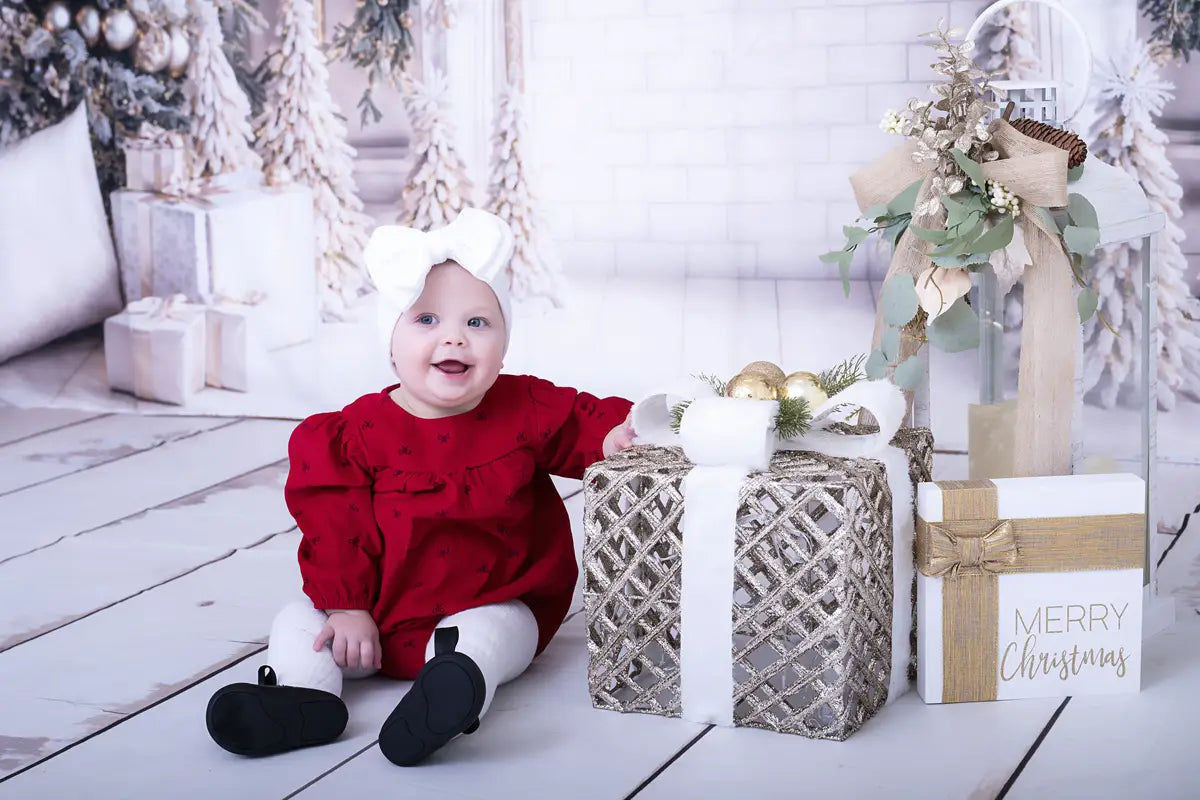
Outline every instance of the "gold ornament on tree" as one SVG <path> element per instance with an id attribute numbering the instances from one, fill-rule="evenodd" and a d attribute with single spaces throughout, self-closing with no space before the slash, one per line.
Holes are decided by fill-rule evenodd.
<path id="1" fill-rule="evenodd" d="M 46 10 L 43 19 L 43 27 L 53 32 L 59 32 L 65 30 L 71 24 L 71 15 L 66 3 L 57 1 L 50 4 Z"/>
<path id="2" fill-rule="evenodd" d="M 75 24 L 88 45 L 93 46 L 100 40 L 101 32 L 101 19 L 99 11 L 94 7 L 86 6 L 78 10 L 75 16 Z"/>
<path id="3" fill-rule="evenodd" d="M 168 65 L 172 75 L 178 77 L 186 70 L 191 54 L 191 47 L 187 32 L 182 26 L 173 25 L 168 28 L 170 44 L 170 51 Z"/>
<path id="4" fill-rule="evenodd" d="M 265 173 L 265 178 L 268 185 L 273 186 L 286 186 L 292 183 L 293 179 L 291 173 L 285 165 L 281 163 L 276 163 L 269 166 Z"/>
<path id="5" fill-rule="evenodd" d="M 171 60 L 172 43 L 170 34 L 163 28 L 152 28 L 144 33 L 139 39 L 135 50 L 134 63 L 139 70 L 150 73 L 158 72 L 166 68 Z"/>
<path id="6" fill-rule="evenodd" d="M 112 9 L 104 16 L 102 26 L 105 43 L 115 51 L 123 51 L 132 46 L 138 37 L 138 30 L 136 22 L 131 12 L 125 9 Z"/>

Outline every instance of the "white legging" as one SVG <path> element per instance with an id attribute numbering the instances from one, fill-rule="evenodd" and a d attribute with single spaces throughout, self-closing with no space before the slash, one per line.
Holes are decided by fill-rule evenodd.
<path id="1" fill-rule="evenodd" d="M 443 618 L 437 627 L 457 627 L 459 633 L 455 650 L 471 657 L 485 677 L 486 692 L 482 715 L 490 706 L 496 687 L 517 677 L 529 666 L 535 653 L 538 639 L 537 623 L 530 609 L 522 601 L 515 600 L 466 610 Z M 276 616 L 273 622 L 268 645 L 267 662 L 274 670 L 279 684 L 319 689 L 341 695 L 343 679 L 357 679 L 374 675 L 375 668 L 338 668 L 328 644 L 319 651 L 313 651 L 313 642 L 327 621 L 327 615 L 307 600 L 289 603 Z M 426 662 L 434 656 L 434 636 L 426 645 Z"/>

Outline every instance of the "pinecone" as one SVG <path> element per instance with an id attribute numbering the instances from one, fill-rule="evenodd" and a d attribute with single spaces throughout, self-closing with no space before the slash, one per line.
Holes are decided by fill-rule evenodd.
<path id="1" fill-rule="evenodd" d="M 1035 140 L 1047 142 L 1067 151 L 1069 154 L 1068 167 L 1073 168 L 1083 164 L 1087 155 L 1087 145 L 1080 137 L 1069 131 L 1027 118 L 1022 118 L 1010 123 L 1014 128 L 1021 133 Z"/>

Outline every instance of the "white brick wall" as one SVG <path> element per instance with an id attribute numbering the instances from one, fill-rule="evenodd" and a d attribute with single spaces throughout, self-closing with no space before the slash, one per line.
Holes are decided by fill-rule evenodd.
<path id="1" fill-rule="evenodd" d="M 832 278 L 835 270 L 819 262 L 816 255 L 839 244 L 840 229 L 857 215 L 847 178 L 853 170 L 898 142 L 876 129 L 882 112 L 926 91 L 932 50 L 916 38 L 943 18 L 965 29 L 984 0 L 526 0 L 530 34 L 527 85 L 530 98 L 530 153 L 538 169 L 538 187 L 568 269 L 627 274 Z M 855 266 L 861 275 L 870 256 L 865 252 Z"/>

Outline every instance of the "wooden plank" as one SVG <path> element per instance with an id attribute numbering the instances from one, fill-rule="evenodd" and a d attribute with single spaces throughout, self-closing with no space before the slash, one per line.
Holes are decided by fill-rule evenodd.
<path id="1" fill-rule="evenodd" d="M 98 418 L 20 441 L 0 448 L 0 495 L 142 452 L 167 443 L 184 439 L 201 432 L 232 424 L 235 420 L 197 417 L 156 417 L 146 418 L 128 415 L 112 415 Z"/>
<path id="2" fill-rule="evenodd" d="M 296 423 L 265 420 L 246 420 L 51 482 L 0 497 L 0 518 L 6 523 L 0 534 L 0 562 L 183 496 L 286 457 L 286 443 Z"/>
<path id="3" fill-rule="evenodd" d="M 586 689 L 587 650 L 582 615 L 572 618 L 546 651 L 521 678 L 502 688 L 478 731 L 453 743 L 419 769 L 420 784 L 409 784 L 414 770 L 398 770 L 373 747 L 299 794 L 301 799 L 341 798 L 365 786 L 402 796 L 406 789 L 436 788 L 435 796 L 482 798 L 520 797 L 612 800 L 625 796 L 701 731 L 702 725 L 649 715 L 625 715 L 592 708 Z M 690 797 L 743 796 L 693 792 Z M 378 716 L 381 723 L 390 707 Z"/>
<path id="4" fill-rule="evenodd" d="M 787 372 L 799 371 L 820 372 L 849 357 L 870 352 L 874 315 L 865 284 L 856 284 L 859 290 L 846 299 L 840 281 L 779 281 L 777 287 L 779 295 L 779 321 L 781 336 L 781 367 Z"/>
<path id="5" fill-rule="evenodd" d="M 0 564 L 0 651 L 9 649 L 221 558 L 295 526 L 281 498 L 287 466 L 280 464 L 260 470 L 113 524 Z"/>
<path id="6" fill-rule="evenodd" d="M 736 343 L 735 349 L 737 369 L 755 360 L 770 360 L 782 366 L 782 332 L 780 322 L 778 288 L 780 282 L 772 280 L 739 280 L 738 285 L 738 307 L 733 330 L 728 332 Z M 710 321 L 718 325 L 721 321 Z"/>
<path id="7" fill-rule="evenodd" d="M 272 618 L 282 604 L 299 596 L 299 578 L 293 554 L 299 533 L 281 535 L 277 547 L 240 551 L 223 560 L 137 596 L 52 633 L 0 654 L 0 707 L 6 710 L 0 721 L 0 775 L 8 775 L 103 728 L 194 682 L 200 676 L 251 653 L 263 644 Z M 25 797 L 16 787 L 1 785 L 0 789 Z M 191 724 L 203 729 L 198 716 Z M 125 771 L 109 769 L 115 776 Z M 102 791 L 99 796 L 116 796 Z"/>
<path id="8" fill-rule="evenodd" d="M 42 408 L 25 408 L 13 406 L 0 407 L 0 446 L 5 445 L 50 431 L 73 425 L 97 417 L 95 413 L 68 409 Z"/>
<path id="9" fill-rule="evenodd" d="M 1200 619 L 1189 611 L 1173 628 L 1148 640 L 1144 645 L 1142 691 L 1138 694 L 1073 697 L 1007 795 L 1015 800 L 1050 797 L 1061 798 L 1138 797 L 1182 798 L 1194 796 L 1200 783 L 1200 761 L 1196 756 L 1196 721 L 1200 716 Z"/>
<path id="10" fill-rule="evenodd" d="M 1052 699 L 928 706 L 912 691 L 868 721 L 860 731 L 844 742 L 822 741 L 758 730 L 713 728 L 638 795 L 639 800 L 680 797 L 739 797 L 795 799 L 797 780 L 802 780 L 806 796 L 913 798 L 994 798 L 1061 701 Z"/>
<path id="11" fill-rule="evenodd" d="M 86 331 L 57 340 L 34 351 L 12 359 L 0 365 L 0 398 L 11 405 L 29 408 L 53 407 L 57 404 L 53 402 L 64 386 L 94 352 L 102 352 L 101 338 L 97 327 L 94 333 Z"/>
<path id="12" fill-rule="evenodd" d="M 737 323 L 745 321 L 739 313 L 739 287 L 742 282 L 734 278 L 701 278 L 693 277 L 686 280 L 683 322 L 682 361 L 681 377 L 690 375 L 709 374 L 728 380 L 746 362 L 739 362 L 739 336 L 731 336 L 730 327 L 740 328 Z"/>

